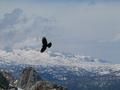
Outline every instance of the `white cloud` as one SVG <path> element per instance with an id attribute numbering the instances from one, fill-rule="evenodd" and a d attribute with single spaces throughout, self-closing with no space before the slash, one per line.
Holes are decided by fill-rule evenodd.
<path id="1" fill-rule="evenodd" d="M 110 38 L 98 41 L 100 43 L 115 43 L 120 42 L 120 33 L 115 33 L 115 34 L 110 37 Z"/>
<path id="2" fill-rule="evenodd" d="M 111 41 L 112 42 L 120 42 L 120 33 L 119 33 L 115 34 L 115 35 Z"/>
<path id="3" fill-rule="evenodd" d="M 30 18 L 26 17 L 26 14 L 25 16 L 22 10 L 17 8 L 18 9 L 14 9 L 11 13 L 5 13 L 3 18 L 1 19 L 0 24 L 0 49 L 15 48 L 19 47 L 20 48 L 32 46 L 32 47 L 36 47 L 36 45 L 39 45 L 40 39 L 37 39 L 42 37 L 45 36 L 50 37 L 55 32 L 53 32 L 55 28 L 55 24 L 54 20 L 42 17 L 38 16 L 40 17 L 35 17 L 35 16 Z"/>
<path id="4" fill-rule="evenodd" d="M 40 51 L 34 50 L 24 50 L 16 49 L 11 52 L 7 52 L 3 50 L 0 50 L 0 60 L 4 61 L 5 62 L 10 62 L 8 63 L 15 62 L 17 64 L 21 64 L 36 65 L 44 65 L 48 66 L 47 65 L 51 66 L 56 65 L 54 66 L 58 65 L 59 67 L 59 65 L 70 66 L 75 66 L 79 67 L 80 66 L 81 68 L 81 65 L 79 64 L 84 63 L 103 64 L 101 60 L 99 59 L 88 56 L 72 55 L 71 57 L 70 55 L 66 56 L 64 54 L 57 52 L 50 52 L 40 53 Z"/>
<path id="5" fill-rule="evenodd" d="M 0 28 L 1 30 L 9 28 L 13 28 L 15 24 L 19 23 L 19 17 L 21 16 L 22 12 L 23 11 L 19 9 L 15 9 L 12 13 L 6 13 L 5 12 L 4 17 L 0 22 Z"/>

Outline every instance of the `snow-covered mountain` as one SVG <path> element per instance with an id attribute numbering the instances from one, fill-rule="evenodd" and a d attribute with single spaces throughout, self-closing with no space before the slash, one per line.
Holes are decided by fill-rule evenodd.
<path id="1" fill-rule="evenodd" d="M 95 58 L 89 56 L 71 55 L 67 55 L 60 53 L 56 52 L 52 52 L 40 53 L 39 51 L 35 50 L 14 50 L 10 52 L 5 52 L 7 51 L 0 50 L 0 66 L 1 70 L 4 69 L 8 70 L 9 72 L 14 73 L 16 79 L 19 76 L 22 69 L 28 66 L 31 66 L 36 68 L 36 69 L 44 79 L 66 86 L 70 90 L 112 90 L 116 87 L 118 87 L 119 88 L 113 90 L 118 90 L 120 89 L 119 84 L 120 86 L 120 64 L 115 64 L 105 63 L 103 60 Z"/>

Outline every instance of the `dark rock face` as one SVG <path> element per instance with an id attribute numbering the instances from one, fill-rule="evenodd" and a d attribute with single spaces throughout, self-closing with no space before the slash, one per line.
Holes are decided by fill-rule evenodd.
<path id="1" fill-rule="evenodd" d="M 9 88 L 9 81 L 5 78 L 1 72 L 0 73 L 0 88 L 7 89 Z"/>
<path id="2" fill-rule="evenodd" d="M 18 87 L 19 87 L 26 90 L 36 83 L 37 81 L 41 80 L 41 79 L 37 72 L 31 67 L 28 67 L 24 69 L 20 78 L 19 82 L 18 83 Z"/>
<path id="3" fill-rule="evenodd" d="M 1 72 L 2 74 L 6 79 L 9 83 L 9 84 L 13 84 L 14 80 L 14 78 L 10 72 L 8 71 L 2 70 Z"/>

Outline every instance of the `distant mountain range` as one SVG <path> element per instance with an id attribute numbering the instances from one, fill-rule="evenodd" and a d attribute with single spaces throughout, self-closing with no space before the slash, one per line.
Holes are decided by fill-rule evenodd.
<path id="1" fill-rule="evenodd" d="M 8 52 L 0 50 L 0 67 L 1 71 L 3 69 L 7 70 L 12 73 L 13 73 L 14 77 L 17 78 L 20 76 L 20 72 L 24 69 L 23 68 L 30 66 L 35 67 L 35 68 L 39 73 L 44 80 L 46 80 L 59 84 L 68 88 L 68 90 L 120 90 L 120 64 L 112 64 L 108 63 L 103 60 L 95 58 L 89 56 L 71 55 L 64 54 L 56 52 L 49 52 L 41 54 L 39 51 L 35 50 L 14 50 L 10 52 Z"/>

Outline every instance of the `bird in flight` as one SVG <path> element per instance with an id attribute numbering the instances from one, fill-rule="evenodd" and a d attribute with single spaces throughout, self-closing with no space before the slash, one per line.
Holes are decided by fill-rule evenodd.
<path id="1" fill-rule="evenodd" d="M 42 53 L 48 48 L 46 47 L 50 48 L 52 45 L 52 43 L 50 42 L 48 43 L 46 38 L 44 36 L 42 39 L 42 44 L 43 44 L 40 52 Z"/>

